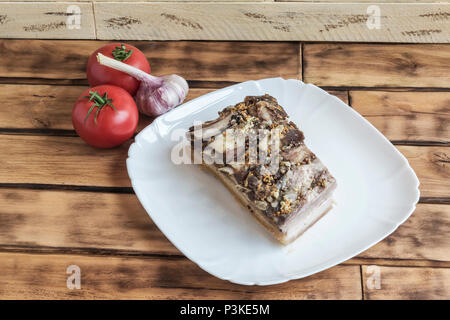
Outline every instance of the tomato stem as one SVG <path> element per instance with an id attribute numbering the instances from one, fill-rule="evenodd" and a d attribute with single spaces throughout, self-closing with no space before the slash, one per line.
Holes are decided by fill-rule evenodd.
<path id="1" fill-rule="evenodd" d="M 127 50 L 124 44 L 119 45 L 121 46 L 116 46 L 114 50 L 112 50 L 112 54 L 115 60 L 124 61 L 126 60 L 132 55 L 133 51 L 132 49 Z"/>
<path id="2" fill-rule="evenodd" d="M 117 110 L 115 107 L 112 103 L 112 99 L 109 99 L 106 91 L 103 96 L 100 96 L 97 91 L 89 91 L 89 96 L 87 96 L 83 97 L 89 99 L 89 101 L 93 101 L 94 103 L 90 108 L 84 120 L 84 122 L 86 122 L 89 116 L 95 107 L 97 107 L 97 108 L 94 119 L 95 124 L 97 124 L 97 118 L 100 111 L 103 107 L 108 106 L 112 107 L 116 112 Z"/>

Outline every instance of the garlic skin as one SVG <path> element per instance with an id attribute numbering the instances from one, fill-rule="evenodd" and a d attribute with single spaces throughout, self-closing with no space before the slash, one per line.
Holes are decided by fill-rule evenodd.
<path id="1" fill-rule="evenodd" d="M 189 91 L 189 87 L 185 79 L 175 74 L 158 77 L 149 74 L 139 69 L 98 53 L 97 56 L 99 63 L 106 66 L 126 73 L 141 81 L 135 97 L 136 103 L 140 112 L 146 115 L 153 116 L 158 116 L 174 108 L 182 103 L 185 99 Z"/>
<path id="2" fill-rule="evenodd" d="M 169 75 L 161 76 L 162 82 L 161 86 L 156 87 L 146 82 L 142 82 L 136 94 L 136 101 L 139 111 L 144 114 L 151 116 L 158 116 L 181 104 L 187 95 L 189 88 L 185 79 L 177 75 Z M 151 95 L 146 93 L 151 92 Z"/>

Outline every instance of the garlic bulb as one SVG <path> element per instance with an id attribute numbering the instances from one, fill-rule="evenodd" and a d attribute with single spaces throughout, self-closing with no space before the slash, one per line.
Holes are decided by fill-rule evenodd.
<path id="1" fill-rule="evenodd" d="M 127 73 L 140 81 L 140 85 L 136 94 L 136 103 L 140 112 L 150 116 L 158 116 L 181 104 L 186 97 L 189 89 L 188 85 L 185 79 L 175 74 L 158 77 L 151 75 L 139 69 L 114 59 L 107 57 L 98 52 L 97 56 L 98 62 L 102 65 Z"/>

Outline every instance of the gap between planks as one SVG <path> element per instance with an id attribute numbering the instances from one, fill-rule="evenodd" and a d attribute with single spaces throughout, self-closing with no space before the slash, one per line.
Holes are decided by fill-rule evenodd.
<path id="1" fill-rule="evenodd" d="M 96 192 L 101 193 L 124 194 L 134 194 L 133 188 L 131 187 L 98 186 L 80 185 L 54 184 L 26 183 L 0 183 L 0 189 L 9 189 L 40 190 L 72 191 L 77 192 Z M 418 203 L 429 204 L 450 204 L 450 197 L 420 197 Z"/>
<path id="2" fill-rule="evenodd" d="M 113 150 L 104 150 L 98 151 L 86 145 L 81 139 L 74 137 L 31 136 L 3 135 L 0 141 L 0 146 L 10 153 L 0 156 L 2 177 L 2 183 L 9 184 L 75 185 L 80 186 L 91 185 L 95 181 L 94 186 L 117 187 L 131 187 L 130 181 L 125 169 L 126 151 L 131 142 L 129 142 Z M 404 154 L 417 174 L 421 183 L 420 188 L 422 196 L 428 199 L 437 198 L 449 198 L 448 189 L 449 183 L 447 166 L 449 149 L 445 147 L 403 146 L 397 146 L 400 152 Z M 28 161 L 26 157 L 33 153 L 33 162 Z M 102 166 L 97 165 L 100 156 L 102 160 Z M 85 164 L 81 167 L 77 164 L 81 161 Z"/>
<path id="3" fill-rule="evenodd" d="M 419 87 L 397 86 L 332 86 L 327 85 L 319 87 L 327 91 L 376 91 L 399 92 L 450 92 L 450 87 Z M 0 77 L 0 84 L 19 85 L 43 85 L 66 86 L 88 86 L 88 83 L 86 79 L 54 79 L 25 77 Z M 239 81 L 212 81 L 192 80 L 186 79 L 190 87 L 194 89 L 219 89 L 240 83 Z M 315 84 L 311 82 L 305 81 L 305 83 Z"/>
<path id="4" fill-rule="evenodd" d="M 189 260 L 183 253 L 175 253 L 171 254 L 167 253 L 148 252 L 132 250 L 123 250 L 102 248 L 80 247 L 60 247 L 38 246 L 14 245 L 8 245 L 0 244 L 0 253 L 15 253 L 41 255 L 72 255 L 98 257 L 129 257 L 147 259 L 172 260 Z M 394 267 L 439 268 L 447 269 L 450 268 L 450 261 L 440 261 L 423 259 L 377 258 L 366 258 L 357 256 L 338 264 L 345 266 L 361 266 L 365 265 L 388 266 Z"/>
<path id="5" fill-rule="evenodd" d="M 55 129 L 46 129 L 24 128 L 25 129 L 17 128 L 0 128 L 0 135 L 11 135 L 34 136 L 43 136 L 78 137 L 77 133 L 73 130 Z M 428 141 L 416 140 L 412 141 L 400 140 L 390 140 L 391 143 L 396 146 L 433 146 L 450 147 L 450 141 Z M 136 133 L 131 139 L 132 139 L 138 134 Z"/>
<path id="6" fill-rule="evenodd" d="M 164 236 L 153 222 L 133 194 L 82 193 L 69 191 L 28 190 L 5 188 L 0 191 L 1 206 L 0 225 L 0 247 L 6 250 L 39 250 L 43 253 L 65 250 L 74 253 L 82 251 L 86 254 L 109 255 L 114 254 L 119 255 L 179 255 L 180 253 Z M 375 246 L 358 255 L 359 260 L 352 263 L 369 263 L 376 264 L 389 259 L 389 264 L 404 264 L 406 260 L 417 265 L 436 265 L 445 266 L 443 262 L 450 261 L 449 242 L 447 235 L 450 229 L 450 206 L 439 204 L 419 204 L 414 214 L 389 237 Z"/>
<path id="7" fill-rule="evenodd" d="M 288 42 L 207 42 L 197 41 L 165 42 L 151 41 L 136 42 L 130 42 L 141 49 L 151 61 L 153 74 L 180 73 L 185 79 L 197 81 L 189 83 L 193 86 L 206 87 L 212 82 L 223 86 L 247 80 L 280 76 L 284 78 L 301 78 L 308 83 L 312 83 L 328 89 L 365 90 L 406 91 L 416 89 L 422 91 L 450 91 L 448 74 L 449 45 L 420 45 L 340 44 L 332 43 L 328 44 Z M 5 54 L 0 60 L 0 77 L 5 77 L 4 82 L 20 82 L 13 77 L 31 83 L 38 83 L 42 80 L 50 83 L 61 84 L 86 84 L 85 75 L 86 58 L 105 41 L 42 41 L 0 40 L 0 46 L 5 48 Z M 48 56 L 48 67 L 42 69 L 39 57 L 42 53 Z M 78 46 L 78 50 L 70 55 L 63 49 L 68 46 Z M 9 61 L 23 61 L 23 63 L 10 65 Z M 35 55 L 23 55 L 29 51 Z"/>
<path id="8" fill-rule="evenodd" d="M 450 131 L 440 124 L 446 121 L 450 115 L 445 111 L 447 92 L 397 91 L 361 91 L 327 90 L 338 97 L 368 119 L 396 145 L 421 146 L 449 146 L 449 141 L 444 140 L 449 136 Z M 61 86 L 10 84 L 0 84 L 0 94 L 3 98 L 5 110 L 0 115 L 3 119 L 0 123 L 0 133 L 16 135 L 45 135 L 75 137 L 76 135 L 70 120 L 70 106 L 66 104 L 66 100 L 75 101 L 84 88 L 76 86 Z M 211 82 L 211 88 L 199 88 L 191 86 L 186 102 L 220 87 L 222 84 Z M 141 116 L 138 131 L 152 122 L 150 117 Z M 18 90 L 23 94 L 17 99 L 13 93 Z M 367 106 L 377 106 L 376 108 Z"/>

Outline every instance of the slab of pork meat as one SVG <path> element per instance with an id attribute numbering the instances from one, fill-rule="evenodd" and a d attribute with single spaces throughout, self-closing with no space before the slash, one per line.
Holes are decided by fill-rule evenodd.
<path id="1" fill-rule="evenodd" d="M 336 187 L 336 181 L 325 166 L 304 143 L 304 136 L 294 123 L 290 122 L 284 109 L 278 104 L 276 99 L 267 94 L 263 96 L 247 96 L 244 101 L 220 111 L 217 119 L 203 123 L 202 128 L 190 127 L 188 135 L 192 146 L 203 159 L 202 165 L 217 176 L 256 218 L 282 243 L 288 243 L 294 240 L 328 211 L 332 204 L 332 195 Z"/>

